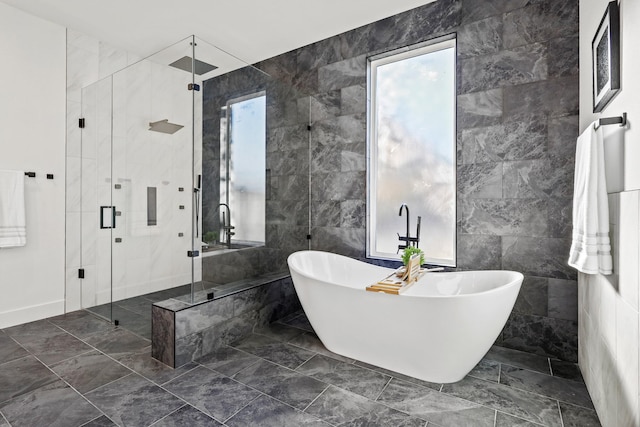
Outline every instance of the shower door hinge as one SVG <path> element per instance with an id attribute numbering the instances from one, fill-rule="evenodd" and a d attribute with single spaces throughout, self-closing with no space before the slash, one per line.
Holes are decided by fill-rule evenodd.
<path id="1" fill-rule="evenodd" d="M 79 121 L 79 128 L 85 128 L 85 118 L 80 118 Z"/>
<path id="2" fill-rule="evenodd" d="M 198 257 L 199 255 L 199 251 L 197 250 L 193 251 L 188 251 L 187 253 L 189 258 L 190 257 Z"/>
<path id="3" fill-rule="evenodd" d="M 310 125 L 307 125 L 307 130 L 310 131 L 312 130 L 312 125 L 308 124 Z"/>
<path id="4" fill-rule="evenodd" d="M 197 84 L 193 83 L 189 83 L 188 86 L 188 90 L 192 91 L 190 90 L 200 91 L 200 86 Z"/>
<path id="5" fill-rule="evenodd" d="M 311 240 L 312 237 L 311 234 L 307 234 L 306 238 L 307 240 Z"/>
<path id="6" fill-rule="evenodd" d="M 80 279 L 84 279 L 85 277 L 85 270 L 83 268 L 79 268 L 81 269 L 78 269 L 78 278 Z"/>

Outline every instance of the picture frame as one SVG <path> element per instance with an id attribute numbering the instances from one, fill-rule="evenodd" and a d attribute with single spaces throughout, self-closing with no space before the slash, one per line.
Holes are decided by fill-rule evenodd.
<path id="1" fill-rule="evenodd" d="M 593 97 L 593 112 L 601 112 L 621 89 L 620 78 L 620 22 L 618 5 L 616 0 L 609 3 L 596 32 L 592 42 Z"/>

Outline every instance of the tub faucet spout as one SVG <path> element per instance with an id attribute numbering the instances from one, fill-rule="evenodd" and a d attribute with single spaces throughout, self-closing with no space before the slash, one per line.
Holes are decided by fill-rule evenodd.
<path id="1" fill-rule="evenodd" d="M 404 242 L 404 244 L 398 244 L 398 251 L 403 250 L 410 246 L 414 246 L 417 248 L 419 245 L 420 232 L 421 222 L 421 218 L 419 215 L 418 217 L 416 237 L 411 237 L 410 232 L 410 214 L 408 206 L 405 202 L 400 207 L 399 212 L 399 216 L 402 216 L 403 208 L 406 212 L 406 235 L 401 237 L 398 233 L 398 238 L 400 242 Z"/>

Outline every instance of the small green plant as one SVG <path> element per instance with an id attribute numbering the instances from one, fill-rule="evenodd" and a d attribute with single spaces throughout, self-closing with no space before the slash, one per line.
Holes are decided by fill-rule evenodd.
<path id="1" fill-rule="evenodd" d="M 417 254 L 421 255 L 420 256 L 420 263 L 421 265 L 425 263 L 424 252 L 420 249 L 416 247 L 410 246 L 403 250 L 402 259 L 403 263 L 406 267 L 412 255 Z"/>
<path id="2" fill-rule="evenodd" d="M 208 232 L 204 234 L 203 238 L 204 242 L 209 243 L 213 243 L 217 242 L 218 238 L 218 234 L 217 232 L 209 231 Z"/>

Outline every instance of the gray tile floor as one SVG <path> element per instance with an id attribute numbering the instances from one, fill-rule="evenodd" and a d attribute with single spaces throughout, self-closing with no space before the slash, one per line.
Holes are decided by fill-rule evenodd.
<path id="1" fill-rule="evenodd" d="M 492 426 L 600 426 L 577 365 L 494 346 L 474 370 L 459 383 L 441 385 L 419 380 L 336 355 L 325 349 L 313 332 L 304 314 L 298 313 L 174 371 L 150 358 L 150 340 L 104 321 L 84 310 L 73 313 L 6 329 L 0 332 L 0 427 L 15 426 L 245 426 Z"/>

